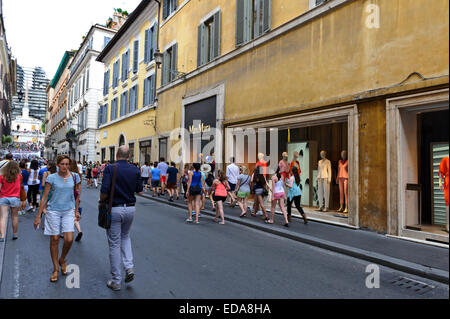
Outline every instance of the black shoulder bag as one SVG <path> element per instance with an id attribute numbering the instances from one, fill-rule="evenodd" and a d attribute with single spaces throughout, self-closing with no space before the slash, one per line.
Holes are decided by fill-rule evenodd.
<path id="1" fill-rule="evenodd" d="M 117 166 L 115 164 L 113 173 L 112 182 L 109 198 L 109 205 L 105 202 L 103 202 L 99 203 L 98 221 L 98 225 L 102 228 L 106 229 L 110 229 L 111 225 L 111 212 L 113 201 L 114 192 L 116 179 Z"/>

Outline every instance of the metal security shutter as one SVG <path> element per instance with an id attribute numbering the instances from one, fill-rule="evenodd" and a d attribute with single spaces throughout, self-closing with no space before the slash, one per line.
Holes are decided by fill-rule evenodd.
<path id="1" fill-rule="evenodd" d="M 433 186 L 432 198 L 433 206 L 433 225 L 446 225 L 446 208 L 445 203 L 444 192 L 440 190 L 439 185 L 439 171 L 441 160 L 445 157 L 449 156 L 449 143 L 436 143 L 432 145 L 432 159 L 433 167 L 432 165 Z"/>
<path id="2" fill-rule="evenodd" d="M 221 32 L 221 12 L 219 11 L 214 15 L 213 32 L 214 39 L 213 40 L 213 51 L 212 49 L 213 54 L 213 58 L 220 56 L 220 46 L 221 36 L 220 38 Z"/>

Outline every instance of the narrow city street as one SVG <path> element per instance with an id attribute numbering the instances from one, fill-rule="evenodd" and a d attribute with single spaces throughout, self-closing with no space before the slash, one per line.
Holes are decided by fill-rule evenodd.
<path id="1" fill-rule="evenodd" d="M 52 268 L 49 249 L 49 239 L 42 231 L 33 229 L 34 212 L 19 217 L 19 240 L 11 241 L 12 232 L 9 220 L 0 293 L 0 297 L 17 299 L 32 298 L 93 299 L 102 298 L 145 298 L 184 299 L 188 298 L 243 299 L 352 298 L 449 298 L 448 285 L 421 278 L 380 266 L 380 288 L 366 289 L 366 266 L 371 263 L 321 249 L 230 222 L 223 225 L 215 224 L 212 217 L 202 215 L 200 225 L 186 224 L 186 210 L 139 197 L 136 207 L 136 214 L 131 233 L 136 273 L 135 280 L 129 284 L 122 283 L 122 291 L 114 292 L 106 287 L 106 281 L 110 275 L 109 270 L 108 247 L 105 231 L 97 226 L 97 205 L 99 190 L 83 188 L 82 198 L 83 216 L 81 222 L 84 236 L 80 242 L 74 242 L 66 263 L 78 265 L 80 270 L 80 288 L 67 289 L 65 277 L 60 276 L 58 283 L 49 283 Z M 435 287 L 424 294 L 392 284 L 400 276 L 415 280 Z"/>

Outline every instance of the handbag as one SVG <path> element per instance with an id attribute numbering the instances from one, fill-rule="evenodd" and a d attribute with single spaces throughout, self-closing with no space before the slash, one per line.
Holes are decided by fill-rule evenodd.
<path id="1" fill-rule="evenodd" d="M 114 167 L 112 182 L 109 198 L 109 204 L 108 204 L 104 202 L 99 203 L 98 212 L 98 223 L 99 227 L 106 229 L 110 229 L 111 225 L 111 212 L 113 200 L 115 186 L 116 178 L 117 167 L 115 164 Z"/>

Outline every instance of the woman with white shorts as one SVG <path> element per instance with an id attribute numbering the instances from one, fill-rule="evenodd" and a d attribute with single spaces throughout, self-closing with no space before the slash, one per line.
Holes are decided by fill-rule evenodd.
<path id="1" fill-rule="evenodd" d="M 56 282 L 58 279 L 59 266 L 61 266 L 61 274 L 67 275 L 66 263 L 65 259 L 73 243 L 74 227 L 74 220 L 80 221 L 81 216 L 78 211 L 79 197 L 75 199 L 74 191 L 75 187 L 80 195 L 81 180 L 78 174 L 70 172 L 69 167 L 71 160 L 67 155 L 62 155 L 57 158 L 58 173 L 52 174 L 47 177 L 43 197 L 40 203 L 39 210 L 34 222 L 34 227 L 37 228 L 41 225 L 41 215 L 47 204 L 47 209 L 45 221 L 45 229 L 44 234 L 50 236 L 50 252 L 54 268 L 54 270 L 50 278 L 50 282 Z M 59 250 L 60 230 L 64 235 L 64 244 L 60 258 L 58 259 Z M 52 195 L 48 202 L 48 195 L 51 189 Z"/>

